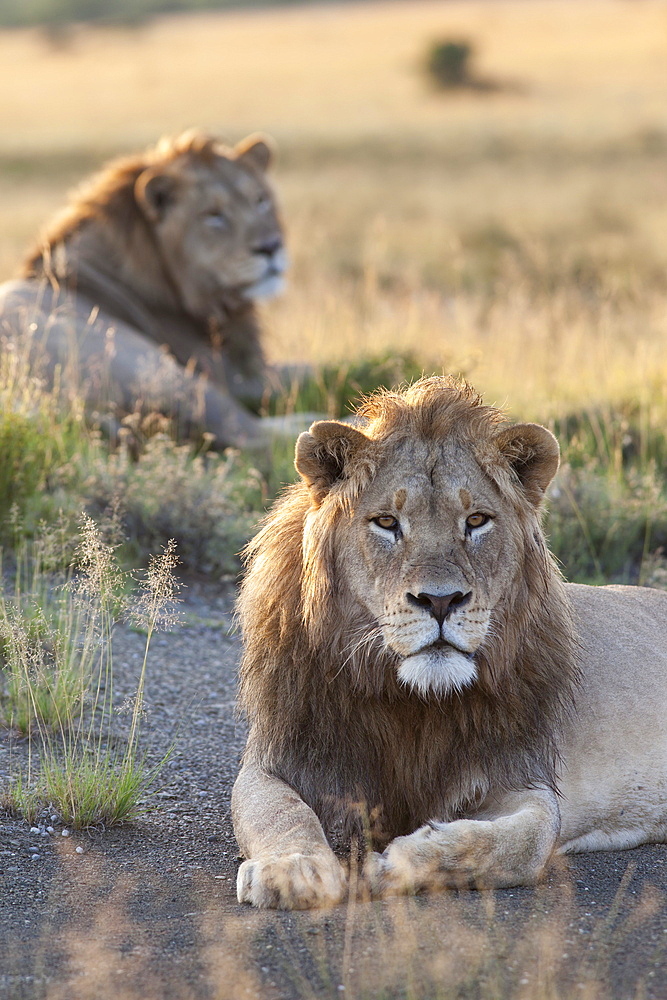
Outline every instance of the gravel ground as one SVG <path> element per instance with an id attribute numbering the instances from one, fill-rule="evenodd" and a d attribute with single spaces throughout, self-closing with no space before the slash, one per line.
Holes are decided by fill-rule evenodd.
<path id="1" fill-rule="evenodd" d="M 0 998 L 137 998 L 231 1000 L 244 997 L 451 998 L 615 998 L 667 999 L 667 848 L 659 845 L 628 852 L 582 855 L 553 868 L 542 887 L 485 893 L 448 893 L 436 897 L 375 903 L 350 903 L 322 913 L 256 913 L 235 902 L 236 852 L 228 801 L 245 734 L 234 712 L 235 673 L 240 650 L 238 638 L 231 634 L 231 593 L 190 581 L 183 594 L 185 623 L 177 632 L 157 635 L 152 646 L 147 687 L 146 745 L 157 760 L 173 742 L 175 749 L 141 820 L 124 828 L 65 836 L 59 824 L 51 834 L 31 833 L 27 824 L 0 816 Z M 130 692 L 142 661 L 144 636 L 122 629 L 113 649 L 120 685 Z M 10 754 L 24 751 L 0 740 L 0 779 L 8 770 Z"/>

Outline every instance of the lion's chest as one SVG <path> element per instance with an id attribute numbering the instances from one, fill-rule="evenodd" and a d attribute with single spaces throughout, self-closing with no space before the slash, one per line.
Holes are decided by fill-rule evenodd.
<path id="1" fill-rule="evenodd" d="M 365 705 L 355 717 L 349 716 L 324 735 L 320 721 L 313 720 L 309 738 L 305 738 L 289 770 L 284 776 L 316 812 L 330 837 L 370 834 L 376 845 L 381 845 L 396 836 L 408 833 L 430 819 L 452 819 L 474 785 L 461 776 L 460 767 L 452 767 L 451 741 L 444 730 L 441 713 L 425 713 L 422 704 L 416 712 L 403 702 L 395 706 Z"/>

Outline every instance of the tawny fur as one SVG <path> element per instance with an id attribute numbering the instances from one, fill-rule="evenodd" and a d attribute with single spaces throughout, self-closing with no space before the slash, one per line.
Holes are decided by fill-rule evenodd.
<path id="1" fill-rule="evenodd" d="M 176 433 L 186 436 L 208 431 L 216 446 L 265 445 L 277 433 L 294 434 L 296 421 L 284 418 L 257 419 L 253 412 L 277 383 L 265 361 L 255 301 L 280 291 L 287 260 L 276 202 L 265 173 L 271 158 L 270 146 L 260 136 L 251 136 L 231 149 L 198 132 L 188 132 L 144 152 L 109 164 L 74 193 L 70 203 L 45 230 L 25 260 L 16 279 L 0 286 L 0 346 L 18 350 L 33 374 L 59 389 L 67 406 L 77 397 L 94 420 L 114 432 L 127 413 L 157 411 L 172 419 Z"/>
<path id="2" fill-rule="evenodd" d="M 84 295 L 88 292 L 98 305 L 109 307 L 112 314 L 138 328 L 156 342 L 161 343 L 160 318 L 154 312 L 168 311 L 175 314 L 191 336 L 205 345 L 214 344 L 223 348 L 228 360 L 246 379 L 263 375 L 265 364 L 259 323 L 254 305 L 240 300 L 231 287 L 225 300 L 212 301 L 208 316 L 190 315 L 163 264 L 152 228 L 137 202 L 135 187 L 138 178 L 147 169 L 174 171 L 212 167 L 219 156 L 234 157 L 234 152 L 198 130 L 189 130 L 180 135 L 166 138 L 144 152 L 114 160 L 84 182 L 72 193 L 69 204 L 47 224 L 18 270 L 17 277 L 28 279 L 43 278 Z M 109 303 L 96 279 L 97 257 L 107 270 L 109 260 L 121 260 L 127 296 L 115 296 Z M 177 359 L 186 365 L 190 357 L 183 356 Z"/>
<path id="3" fill-rule="evenodd" d="M 522 455 L 501 456 L 494 441 L 502 430 L 502 413 L 484 405 L 466 384 L 424 379 L 402 394 L 381 392 L 361 407 L 363 434 L 373 442 L 358 461 L 346 459 L 347 441 L 343 435 L 325 461 L 346 471 L 329 490 L 315 481 L 294 484 L 272 510 L 246 553 L 248 568 L 238 605 L 245 643 L 239 698 L 251 726 L 247 753 L 263 771 L 286 781 L 315 812 L 331 840 L 343 832 L 369 832 L 380 846 L 432 819 L 452 820 L 474 807 L 490 792 L 544 786 L 555 788 L 559 736 L 570 711 L 578 674 L 576 641 L 561 578 L 547 549 L 535 504 L 529 501 L 530 483 L 520 485 L 515 470 Z M 345 527 L 348 512 L 362 489 L 403 445 L 416 439 L 437 442 L 448 439 L 471 451 L 515 510 L 515 540 L 520 556 L 515 587 L 495 610 L 491 638 L 476 656 L 478 682 L 458 693 L 422 698 L 400 686 L 396 673 L 398 658 L 381 643 L 376 625 L 351 596 L 340 567 L 347 557 Z M 322 467 L 322 455 L 317 455 L 313 475 Z M 318 507 L 316 522 L 308 513 Z"/>

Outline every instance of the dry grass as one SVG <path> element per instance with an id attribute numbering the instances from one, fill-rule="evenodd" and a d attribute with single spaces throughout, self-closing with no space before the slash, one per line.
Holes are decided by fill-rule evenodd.
<path id="1" fill-rule="evenodd" d="M 165 18 L 135 31 L 80 29 L 67 49 L 54 49 L 34 30 L 0 34 L 3 87 L 0 110 L 5 127 L 0 143 L 0 272 L 9 273 L 19 253 L 74 180 L 110 152 L 152 141 L 158 134 L 198 123 L 232 139 L 259 127 L 275 134 L 283 153 L 277 172 L 294 260 L 292 287 L 283 301 L 268 308 L 272 356 L 337 361 L 391 345 L 417 350 L 426 369 L 465 371 L 493 402 L 510 401 L 513 413 L 546 419 L 578 406 L 636 395 L 653 401 L 666 373 L 667 231 L 667 7 L 657 0 L 635 3 L 612 0 L 537 0 L 514 2 L 414 0 Z M 479 73 L 507 85 L 495 94 L 437 95 L 421 73 L 420 62 L 434 37 L 468 36 L 477 46 Z"/>
<path id="2" fill-rule="evenodd" d="M 47 927 L 34 946 L 35 981 L 42 979 L 53 948 L 68 961 L 55 982 L 51 971 L 47 997 L 86 1000 L 90 997 L 156 1000 L 175 995 L 184 1000 L 205 996 L 218 1000 L 288 997 L 303 1000 L 334 1000 L 342 995 L 351 1000 L 505 1000 L 607 1000 L 611 997 L 644 1000 L 659 983 L 629 959 L 621 971 L 610 972 L 612 952 L 632 949 L 635 935 L 654 927 L 663 901 L 659 893 L 647 884 L 634 895 L 632 863 L 619 880 L 616 896 L 595 923 L 577 907 L 575 881 L 563 870 L 556 885 L 523 895 L 521 915 L 503 894 L 390 900 L 378 905 L 350 903 L 337 909 L 294 914 L 240 913 L 220 899 L 219 888 L 208 875 L 200 875 L 178 903 L 191 908 L 182 922 L 190 931 L 197 960 L 197 978 L 183 976 L 183 946 L 179 943 L 164 957 L 162 938 L 174 939 L 173 885 L 148 866 L 136 881 L 111 860 L 91 851 L 83 863 L 67 840 L 57 846 L 62 877 L 78 883 L 85 923 L 76 917 Z M 152 915 L 137 917 L 137 897 L 146 894 L 152 902 Z M 11 952 L 5 966 L 10 976 L 20 965 L 20 958 Z M 104 906 L 98 904 L 103 890 Z"/>
<path id="3" fill-rule="evenodd" d="M 491 0 L 409 0 L 353 4 L 324 3 L 315 7 L 163 18 L 138 31 L 83 29 L 67 49 L 53 49 L 34 31 L 4 33 L 0 39 L 5 91 L 0 110 L 5 127 L 4 143 L 20 150 L 96 145 L 106 147 L 150 140 L 162 129 L 178 129 L 196 119 L 203 125 L 234 133 L 262 125 L 282 137 L 328 140 L 390 133 L 404 140 L 438 130 L 440 141 L 459 130 L 475 136 L 479 131 L 532 132 L 539 139 L 566 129 L 571 139 L 589 144 L 602 137 L 625 137 L 630 117 L 635 128 L 652 127 L 662 118 L 667 87 L 664 71 L 667 17 L 662 0 L 633 3 L 610 0 L 518 0 L 498 3 Z M 426 92 L 418 70 L 425 43 L 444 34 L 472 36 L 481 51 L 480 67 L 486 75 L 524 83 L 529 95 L 511 92 L 482 105 L 474 95 L 457 100 L 444 114 L 441 101 Z"/>
<path id="4" fill-rule="evenodd" d="M 78 555 L 66 572 L 49 572 L 51 558 L 64 539 L 45 528 L 33 546 L 21 545 L 17 554 L 18 566 L 11 594 L 8 580 L 0 593 L 0 726 L 27 738 L 27 768 L 14 762 L 9 786 L 0 793 L 0 807 L 33 822 L 54 810 L 66 826 L 80 829 L 99 824 L 110 826 L 134 817 L 139 799 L 155 779 L 170 752 L 153 768 L 147 766 L 139 744 L 149 649 L 155 630 L 176 624 L 174 605 L 180 585 L 173 574 L 178 562 L 173 541 L 169 541 L 160 555 L 152 557 L 135 593 L 128 594 L 129 575 L 122 570 L 117 559 L 118 542 L 110 543 L 103 534 L 118 535 L 119 525 L 111 520 L 102 528 L 86 515 L 81 519 Z M 122 738 L 118 737 L 113 717 L 120 711 L 114 695 L 113 631 L 121 616 L 147 635 L 136 691 L 125 707 L 130 719 Z"/>

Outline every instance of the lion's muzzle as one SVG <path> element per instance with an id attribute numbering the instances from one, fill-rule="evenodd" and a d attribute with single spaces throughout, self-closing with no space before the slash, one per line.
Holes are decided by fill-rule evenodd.
<path id="1" fill-rule="evenodd" d="M 465 594 L 460 591 L 441 595 L 421 592 L 415 596 L 411 593 L 406 593 L 406 599 L 408 604 L 425 608 L 436 620 L 441 628 L 446 618 L 455 610 L 460 609 L 470 602 L 472 595 L 471 591 Z"/>

